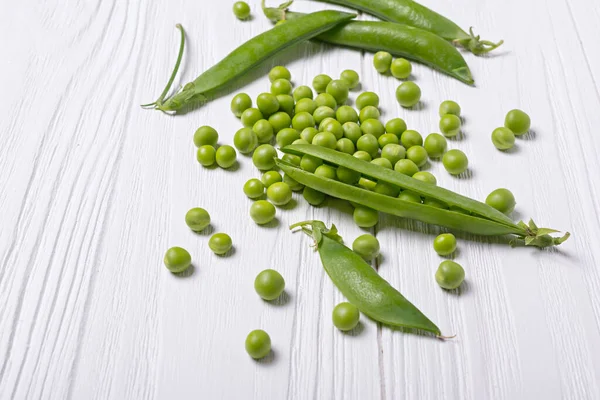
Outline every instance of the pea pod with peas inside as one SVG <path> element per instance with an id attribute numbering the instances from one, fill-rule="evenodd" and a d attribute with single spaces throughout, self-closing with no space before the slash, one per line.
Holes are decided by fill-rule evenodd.
<path id="1" fill-rule="evenodd" d="M 321 259 L 323 267 L 335 285 L 351 304 L 357 307 L 360 311 L 374 320 L 390 326 L 418 329 L 433 333 L 441 338 L 441 331 L 436 325 L 385 280 L 359 255 L 341 243 L 342 239 L 334 225 L 328 230 L 322 221 L 306 221 L 292 225 L 290 229 L 301 228 L 303 232 L 312 237 Z"/>

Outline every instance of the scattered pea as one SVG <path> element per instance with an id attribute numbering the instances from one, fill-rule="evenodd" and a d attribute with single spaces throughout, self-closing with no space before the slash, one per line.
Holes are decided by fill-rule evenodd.
<path id="1" fill-rule="evenodd" d="M 313 143 L 312 142 L 317 133 L 319 133 L 317 129 L 313 127 L 311 128 L 306 128 L 300 133 L 301 138 L 309 143 Z"/>
<path id="2" fill-rule="evenodd" d="M 276 171 L 267 171 L 262 175 L 261 180 L 261 181 L 265 188 L 269 187 L 273 184 L 278 182 L 282 182 L 282 177 L 280 173 Z"/>
<path id="3" fill-rule="evenodd" d="M 247 352 L 252 358 L 257 359 L 263 358 L 269 354 L 271 350 L 271 340 L 269 336 L 265 331 L 261 330 L 255 330 L 249 333 L 245 341 L 245 348 Z"/>
<path id="4" fill-rule="evenodd" d="M 400 160 L 406 158 L 406 151 L 404 147 L 398 144 L 391 143 L 384 146 L 381 151 L 381 157 L 390 161 L 390 169 Z"/>
<path id="5" fill-rule="evenodd" d="M 445 137 L 437 133 L 432 133 L 427 136 L 424 143 L 424 147 L 426 150 L 430 158 L 438 158 L 442 157 L 447 147 L 447 141 Z"/>
<path id="6" fill-rule="evenodd" d="M 355 109 L 349 106 L 342 106 L 337 109 L 336 114 L 336 119 L 342 124 L 344 124 L 348 122 L 352 122 L 354 123 L 358 122 L 359 118 L 358 114 Z"/>
<path id="7" fill-rule="evenodd" d="M 332 78 L 327 75 L 323 74 L 321 74 L 316 76 L 313 80 L 313 87 L 318 94 L 325 93 L 326 91 L 327 86 L 332 80 Z"/>
<path id="8" fill-rule="evenodd" d="M 457 263 L 453 261 L 447 260 L 441 263 L 437 271 L 436 270 L 435 278 L 438 284 L 443 288 L 448 290 L 452 290 L 457 288 L 461 285 L 465 278 L 465 272 L 463 268 Z"/>
<path id="9" fill-rule="evenodd" d="M 360 81 L 360 78 L 357 72 L 353 70 L 345 70 L 340 74 L 340 79 L 344 81 L 350 89 L 355 89 L 358 85 Z"/>
<path id="10" fill-rule="evenodd" d="M 357 98 L 355 104 L 356 102 L 356 107 L 360 110 L 368 106 L 372 106 L 376 108 L 379 106 L 379 97 L 376 93 L 372 92 L 362 92 Z"/>
<path id="11" fill-rule="evenodd" d="M 251 199 L 255 199 L 260 197 L 264 194 L 265 188 L 264 184 L 258 179 L 252 178 L 247 181 L 244 185 L 243 189 L 244 193 L 247 197 Z"/>
<path id="12" fill-rule="evenodd" d="M 345 81 L 341 80 L 333 80 L 327 85 L 326 92 L 335 98 L 337 105 L 343 104 L 347 101 L 349 93 L 349 88 Z"/>
<path id="13" fill-rule="evenodd" d="M 243 112 L 248 109 L 252 107 L 252 100 L 248 94 L 244 93 L 240 93 L 233 97 L 231 103 L 230 108 L 232 112 L 236 117 L 240 118 Z"/>
<path id="14" fill-rule="evenodd" d="M 312 100 L 314 96 L 311 88 L 303 85 L 296 88 L 293 93 L 293 97 L 296 102 L 297 102 L 303 99 L 308 99 Z"/>
<path id="15" fill-rule="evenodd" d="M 361 124 L 370 119 L 374 119 L 379 120 L 380 116 L 380 112 L 377 107 L 369 105 L 370 106 L 366 106 L 361 109 L 359 115 L 359 119 Z"/>
<path id="16" fill-rule="evenodd" d="M 396 93 L 396 97 L 399 104 L 403 107 L 407 108 L 412 107 L 417 104 L 420 100 L 421 96 L 421 90 L 418 85 L 411 81 L 407 81 L 398 86 Z"/>
<path id="17" fill-rule="evenodd" d="M 412 160 L 408 159 L 400 159 L 394 166 L 394 170 L 401 173 L 412 177 L 415 173 L 419 172 L 419 168 Z"/>
<path id="18" fill-rule="evenodd" d="M 253 151 L 257 147 L 258 143 L 258 138 L 256 133 L 250 128 L 242 128 L 236 132 L 233 139 L 234 145 L 241 154 L 247 154 Z"/>
<path id="19" fill-rule="evenodd" d="M 369 153 L 365 151 L 359 150 L 354 153 L 353 156 L 361 160 L 368 162 L 370 162 L 372 159 Z"/>
<path id="20" fill-rule="evenodd" d="M 352 245 L 353 251 L 368 261 L 372 260 L 378 256 L 380 252 L 380 244 L 377 238 L 370 234 L 363 234 L 355 239 Z"/>
<path id="21" fill-rule="evenodd" d="M 313 127 L 315 126 L 315 121 L 313 117 L 310 113 L 306 112 L 301 112 L 296 114 L 292 120 L 292 127 L 299 132 L 300 132 L 306 128 Z"/>
<path id="22" fill-rule="evenodd" d="M 319 106 L 315 111 L 313 115 L 316 124 L 320 124 L 324 119 L 329 118 L 334 118 L 335 116 L 335 111 L 331 108 L 327 106 Z"/>
<path id="23" fill-rule="evenodd" d="M 264 144 L 265 143 L 270 143 L 274 135 L 273 125 L 268 121 L 262 118 L 253 125 L 252 129 L 256 135 L 258 143 Z M 269 118 L 274 118 L 279 113 L 277 113 Z"/>
<path id="24" fill-rule="evenodd" d="M 244 20 L 248 18 L 249 17 L 251 12 L 250 7 L 246 2 L 242 1 L 239 1 L 233 4 L 233 12 L 236 17 L 240 20 Z"/>
<path id="25" fill-rule="evenodd" d="M 209 145 L 214 147 L 218 141 L 218 135 L 217 131 L 213 128 L 209 126 L 202 126 L 196 130 L 195 134 L 193 139 L 194 143 L 198 148 L 204 145 Z"/>
<path id="26" fill-rule="evenodd" d="M 257 98 L 256 104 L 258 109 L 264 116 L 269 116 L 279 111 L 279 103 L 275 95 L 268 93 L 261 93 Z"/>
<path id="27" fill-rule="evenodd" d="M 403 190 L 398 197 L 398 199 L 409 202 L 417 203 L 419 204 L 421 203 L 421 199 L 420 195 L 414 192 L 407 190 Z"/>
<path id="28" fill-rule="evenodd" d="M 322 204 L 325 200 L 327 196 L 323 193 L 311 188 L 307 187 L 305 187 L 303 191 L 303 196 L 306 201 L 310 204 L 314 206 L 318 206 Z"/>
<path id="29" fill-rule="evenodd" d="M 429 172 L 425 171 L 420 171 L 411 176 L 415 179 L 419 180 L 423 182 L 429 183 L 433 185 L 437 185 L 437 180 L 434 175 Z"/>
<path id="30" fill-rule="evenodd" d="M 235 150 L 232 146 L 227 145 L 223 145 L 218 148 L 215 155 L 217 165 L 218 165 L 222 168 L 226 169 L 231 167 L 236 161 L 237 154 Z"/>
<path id="31" fill-rule="evenodd" d="M 450 233 L 444 233 L 436 237 L 433 244 L 434 250 L 441 256 L 447 256 L 451 254 L 455 251 L 457 247 L 457 243 L 456 239 L 454 235 Z"/>
<path id="32" fill-rule="evenodd" d="M 272 82 L 270 90 L 271 94 L 276 95 L 274 96 L 281 95 L 289 95 L 292 91 L 292 85 L 290 81 L 286 79 L 278 79 Z"/>
<path id="33" fill-rule="evenodd" d="M 211 220 L 209 213 L 205 209 L 198 207 L 190 209 L 185 216 L 185 221 L 188 226 L 192 231 L 199 232 L 205 229 L 209 225 Z"/>
<path id="34" fill-rule="evenodd" d="M 446 100 L 441 103 L 439 109 L 439 116 L 442 117 L 445 115 L 449 114 L 453 115 L 460 116 L 461 112 L 461 107 L 455 102 L 451 100 Z"/>
<path id="35" fill-rule="evenodd" d="M 270 116 L 268 120 L 269 124 L 271 124 L 272 128 L 273 134 L 276 134 L 282 130 L 290 127 L 292 122 L 291 118 L 287 113 L 280 111 Z"/>
<path id="36" fill-rule="evenodd" d="M 337 179 L 341 182 L 351 185 L 357 184 L 361 176 L 362 175 L 358 172 L 342 166 L 337 168 L 336 175 Z"/>
<path id="37" fill-rule="evenodd" d="M 401 144 L 407 149 L 408 149 L 414 146 L 419 146 L 423 145 L 423 139 L 420 133 L 414 130 L 407 130 L 402 133 L 400 140 Z"/>
<path id="38" fill-rule="evenodd" d="M 447 114 L 442 116 L 440 120 L 439 127 L 444 136 L 449 137 L 453 137 L 457 136 L 460 131 L 461 125 L 461 121 L 459 117 L 455 115 L 451 114 Z"/>
<path id="39" fill-rule="evenodd" d="M 398 58 L 393 61 L 390 68 L 392 76 L 398 79 L 405 79 L 409 77 L 412 71 L 412 64 L 407 60 L 403 58 Z"/>
<path id="40" fill-rule="evenodd" d="M 468 159 L 466 155 L 461 151 L 457 149 L 453 149 L 446 152 L 443 156 L 442 161 L 445 168 L 449 173 L 453 175 L 457 175 L 462 173 L 466 171 L 468 167 Z"/>
<path id="41" fill-rule="evenodd" d="M 381 137 L 385 132 L 385 128 L 383 124 L 377 119 L 368 119 L 361 123 L 361 128 L 363 135 L 370 134 L 377 138 Z"/>
<path id="42" fill-rule="evenodd" d="M 377 155 L 379 150 L 379 146 L 378 141 L 376 137 L 370 134 L 365 134 L 358 139 L 356 146 L 357 150 L 362 150 L 368 153 L 373 157 Z"/>
<path id="43" fill-rule="evenodd" d="M 215 163 L 216 157 L 216 151 L 214 147 L 210 145 L 204 145 L 197 149 L 197 160 L 202 166 L 207 167 L 211 166 Z"/>
<path id="44" fill-rule="evenodd" d="M 276 138 L 277 145 L 281 148 L 290 145 L 294 141 L 300 138 L 300 134 L 296 129 L 292 128 L 286 128 L 281 130 L 277 133 Z"/>
<path id="45" fill-rule="evenodd" d="M 400 193 L 401 189 L 397 186 L 383 181 L 378 181 L 373 191 L 380 194 L 392 197 L 397 197 Z"/>
<path id="46" fill-rule="evenodd" d="M 293 165 L 297 167 L 300 167 L 301 161 L 301 157 L 296 155 L 287 153 L 283 155 L 282 160 Z"/>
<path id="47" fill-rule="evenodd" d="M 253 127 L 256 122 L 262 119 L 263 119 L 263 114 L 256 108 L 248 108 L 242 113 L 241 117 L 241 121 L 244 127 L 249 127 L 249 128 Z"/>
<path id="48" fill-rule="evenodd" d="M 388 144 L 398 144 L 399 140 L 397 136 L 393 134 L 389 133 L 385 133 L 378 138 L 379 145 L 382 149 Z"/>
<path id="49" fill-rule="evenodd" d="M 188 251 L 180 247 L 173 247 L 168 249 L 164 257 L 164 263 L 166 267 L 170 272 L 175 273 L 179 273 L 183 272 L 188 269 L 191 265 L 191 256 Z"/>
<path id="50" fill-rule="evenodd" d="M 500 127 L 495 129 L 492 133 L 492 141 L 495 147 L 500 150 L 507 150 L 514 147 L 515 141 L 515 134 L 509 129 L 505 127 Z"/>
<path id="51" fill-rule="evenodd" d="M 380 166 L 388 169 L 392 169 L 392 164 L 390 160 L 386 158 L 376 158 L 371 161 L 372 164 Z"/>
<path id="52" fill-rule="evenodd" d="M 266 269 L 258 274 L 254 282 L 254 287 L 257 294 L 264 300 L 271 301 L 277 299 L 283 292 L 285 288 L 285 281 L 279 272 L 272 269 Z"/>
<path id="53" fill-rule="evenodd" d="M 369 228 L 374 226 L 378 223 L 379 219 L 379 215 L 378 211 L 372 209 L 367 207 L 359 206 L 354 209 L 353 218 L 356 224 L 360 227 L 365 228 Z"/>
<path id="54" fill-rule="evenodd" d="M 272 145 L 268 144 L 262 144 L 256 148 L 253 154 L 252 159 L 254 165 L 260 170 L 269 170 L 273 168 L 275 164 L 275 158 L 277 157 L 277 153 L 275 149 Z"/>
<path id="55" fill-rule="evenodd" d="M 268 223 L 272 221 L 275 217 L 276 211 L 275 206 L 269 202 L 265 200 L 258 200 L 251 205 L 250 210 L 250 215 L 254 222 L 259 225 L 263 225 Z"/>
<path id="56" fill-rule="evenodd" d="M 337 145 L 337 140 L 334 134 L 330 132 L 319 132 L 319 133 L 315 135 L 313 139 L 312 144 L 332 149 L 335 149 Z"/>
<path id="57" fill-rule="evenodd" d="M 281 66 L 277 66 L 273 68 L 272 68 L 270 72 L 269 73 L 269 78 L 270 82 L 273 82 L 279 79 L 285 79 L 289 81 L 291 81 L 291 74 L 289 70 L 285 67 Z"/>
<path id="58" fill-rule="evenodd" d="M 531 121 L 529 115 L 522 111 L 517 109 L 513 109 L 506 114 L 505 121 L 505 127 L 509 129 L 516 135 L 522 135 L 528 132 L 531 125 Z"/>
<path id="59" fill-rule="evenodd" d="M 412 146 L 406 150 L 406 158 L 414 162 L 418 167 L 422 167 L 427 163 L 428 159 L 428 154 L 424 147 L 420 146 Z"/>
<path id="60" fill-rule="evenodd" d="M 230 236 L 224 233 L 217 233 L 212 235 L 208 242 L 209 247 L 215 254 L 219 255 L 223 255 L 229 251 L 232 247 L 232 240 Z"/>
<path id="61" fill-rule="evenodd" d="M 329 179 L 336 180 L 337 176 L 337 169 L 329 165 L 323 164 L 323 165 L 318 166 L 314 173 L 316 175 L 325 178 Z"/>
<path id="62" fill-rule="evenodd" d="M 391 54 L 383 51 L 378 51 L 374 56 L 373 64 L 375 68 L 380 74 L 384 74 L 388 72 L 392 63 L 393 58 Z"/>
<path id="63" fill-rule="evenodd" d="M 338 121 L 334 119 L 331 119 L 327 121 L 322 121 L 322 123 L 320 127 L 320 130 L 324 132 L 329 132 L 333 133 L 337 140 L 341 139 L 343 136 L 343 130 L 342 125 Z"/>
<path id="64" fill-rule="evenodd" d="M 315 101 L 317 105 L 317 107 L 323 107 L 323 106 L 331 108 L 332 110 L 336 108 L 337 104 L 335 99 L 331 94 L 327 93 L 320 93 L 315 99 Z"/>
<path id="65" fill-rule="evenodd" d="M 358 308 L 348 302 L 344 302 L 337 305 L 334 309 L 332 313 L 332 320 L 335 327 L 342 331 L 349 331 L 355 328 L 358 324 L 360 318 L 360 314 Z"/>
<path id="66" fill-rule="evenodd" d="M 351 155 L 354 154 L 355 150 L 355 146 L 353 142 L 349 139 L 347 138 L 342 138 L 337 141 L 337 143 L 336 147 L 337 151 Z"/>
<path id="67" fill-rule="evenodd" d="M 402 133 L 403 133 L 407 130 L 407 126 L 405 121 L 403 119 L 399 118 L 395 118 L 388 121 L 385 126 L 387 134 L 388 133 L 390 133 L 395 135 L 399 138 L 401 137 Z"/>
<path id="68" fill-rule="evenodd" d="M 510 214 L 514 209 L 516 205 L 516 201 L 514 195 L 507 189 L 501 188 L 495 190 L 488 195 L 485 202 L 490 206 L 501 212 L 505 214 Z"/>
<path id="69" fill-rule="evenodd" d="M 282 95 L 277 95 L 276 98 L 278 100 L 279 106 L 279 111 L 284 112 L 289 116 L 291 117 L 294 111 L 295 102 L 292 96 L 287 94 L 280 94 Z"/>
<path id="70" fill-rule="evenodd" d="M 292 191 L 288 184 L 282 182 L 278 182 L 273 184 L 267 188 L 267 196 L 270 201 L 274 204 L 280 206 L 286 205 L 292 198 Z"/>

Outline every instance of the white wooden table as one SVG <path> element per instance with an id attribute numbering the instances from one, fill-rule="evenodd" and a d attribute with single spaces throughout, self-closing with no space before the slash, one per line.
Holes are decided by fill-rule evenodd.
<path id="1" fill-rule="evenodd" d="M 465 55 L 478 84 L 471 88 L 418 64 L 414 66 L 414 79 L 422 87 L 424 104 L 419 110 L 402 110 L 393 99 L 397 81 L 374 72 L 370 54 L 311 43 L 288 50 L 260 68 L 225 95 L 186 115 L 173 117 L 141 109 L 138 104 L 155 100 L 171 70 L 179 40 L 174 24 L 180 21 L 187 29 L 188 45 L 178 83 L 188 82 L 244 41 L 270 27 L 259 11 L 259 0 L 251 0 L 254 20 L 240 23 L 231 14 L 231 1 L 36 1 L 30 0 L 5 6 L 0 14 L 1 71 L 0 222 L 0 399 L 557 399 L 600 399 L 600 200 L 600 136 L 597 131 L 600 124 L 600 7 L 596 1 L 422 1 L 468 28 L 471 24 L 489 40 L 504 39 L 506 44 L 487 58 Z M 519 200 L 515 218 L 535 218 L 539 224 L 571 231 L 574 237 L 557 250 L 513 249 L 497 240 L 460 236 L 458 260 L 467 270 L 467 281 L 458 293 L 441 291 L 432 276 L 440 261 L 430 246 L 438 228 L 384 216 L 376 230 L 384 253 L 378 271 L 455 339 L 444 342 L 379 326 L 364 317 L 356 334 L 342 334 L 331 325 L 331 308 L 343 299 L 323 271 L 305 236 L 288 232 L 288 224 L 311 218 L 337 224 L 348 244 L 360 233 L 345 206 L 311 208 L 296 194 L 297 206 L 278 211 L 278 227 L 258 228 L 247 215 L 250 202 L 240 190 L 247 179 L 260 176 L 247 157 L 241 156 L 238 170 L 204 169 L 195 160 L 192 134 L 199 125 L 210 124 L 219 130 L 222 143 L 230 143 L 240 124 L 228 111 L 231 95 L 242 90 L 254 96 L 268 89 L 267 70 L 278 64 L 289 66 L 296 84 L 308 84 L 317 73 L 336 75 L 346 67 L 360 71 L 363 89 L 380 93 L 384 119 L 400 116 L 424 134 L 437 130 L 437 105 L 448 97 L 461 103 L 465 117 L 464 139 L 450 143 L 470 156 L 470 178 L 454 179 L 435 162 L 430 169 L 443 186 L 482 200 L 496 187 L 509 187 Z M 490 132 L 502 123 L 505 113 L 516 106 L 530 112 L 534 128 L 509 155 L 498 151 L 491 145 Z M 223 231 L 232 235 L 236 250 L 229 257 L 217 257 L 207 248 L 208 234 L 192 234 L 182 220 L 186 211 L 195 205 L 207 208 L 213 217 L 212 232 Z M 277 304 L 263 303 L 252 289 L 255 275 L 266 267 L 280 270 L 287 282 L 285 299 Z M 171 275 L 161 263 L 165 250 L 175 244 L 189 249 L 194 259 L 194 273 L 184 278 Z M 260 327 L 272 336 L 274 355 L 257 363 L 244 352 L 245 334 Z M 298 2 L 298 11 L 328 7 L 318 3 Z"/>

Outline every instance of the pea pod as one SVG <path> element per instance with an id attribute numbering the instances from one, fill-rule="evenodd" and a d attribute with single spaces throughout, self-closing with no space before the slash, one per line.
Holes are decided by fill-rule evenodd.
<path id="1" fill-rule="evenodd" d="M 305 233 L 313 238 L 321 259 L 323 267 L 335 285 L 346 298 L 364 314 L 377 321 L 390 326 L 412 328 L 431 332 L 440 337 L 441 333 L 439 328 L 417 308 L 385 280 L 368 264 L 356 253 L 341 243 L 342 239 L 334 225 L 328 230 L 322 221 L 307 221 L 292 225 L 289 229 L 301 228 Z"/>
<path id="2" fill-rule="evenodd" d="M 503 44 L 503 41 L 496 43 L 480 39 L 480 36 L 475 36 L 471 27 L 468 34 L 454 22 L 430 9 L 412 0 L 317 0 L 320 1 L 340 5 L 359 10 L 375 16 L 383 20 L 411 26 L 432 32 L 446 40 L 463 47 L 475 54 L 479 55 L 490 52 Z"/>

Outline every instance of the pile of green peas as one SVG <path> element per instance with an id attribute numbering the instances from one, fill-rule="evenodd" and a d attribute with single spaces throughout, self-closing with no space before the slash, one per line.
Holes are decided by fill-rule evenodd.
<path id="1" fill-rule="evenodd" d="M 232 146 L 224 145 L 215 148 L 217 144 L 219 136 L 217 131 L 213 128 L 209 126 L 202 126 L 197 129 L 193 137 L 194 144 L 197 148 L 197 152 L 196 154 L 197 160 L 203 167 L 212 167 L 215 163 L 220 167 L 226 169 L 230 168 L 236 163 L 237 155 L 236 151 Z M 234 138 L 234 143 L 235 145 L 237 135 Z"/>

